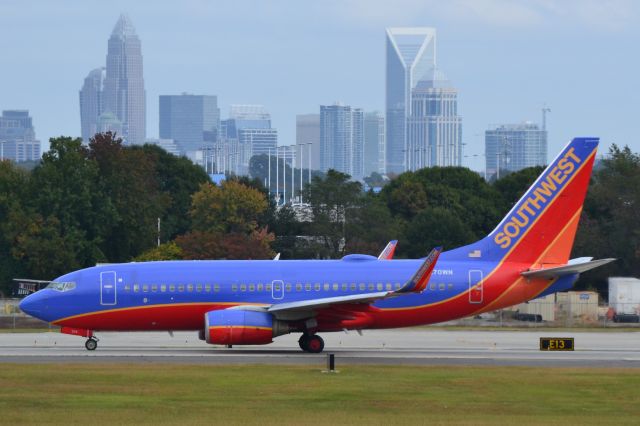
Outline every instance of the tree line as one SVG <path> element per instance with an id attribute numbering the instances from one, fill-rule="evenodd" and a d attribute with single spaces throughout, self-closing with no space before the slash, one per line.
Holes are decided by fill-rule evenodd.
<path id="1" fill-rule="evenodd" d="M 50 149 L 30 171 L 8 161 L 0 162 L 0 290 L 6 294 L 14 277 L 49 280 L 75 269 L 92 266 L 97 263 L 179 259 L 268 259 L 281 252 L 281 259 L 320 258 L 339 258 L 348 253 L 377 254 L 390 239 L 399 239 L 396 257 L 424 257 L 433 246 L 441 245 L 448 249 L 467 244 L 487 235 L 542 171 L 541 167 L 525 169 L 489 183 L 473 171 L 460 167 L 437 167 L 403 173 L 387 183 L 379 193 L 367 192 L 347 175 L 331 170 L 325 174 L 313 173 L 311 181 L 301 188 L 306 206 L 277 205 L 264 186 L 266 158 L 256 158 L 252 163 L 252 177 L 230 177 L 219 186 L 212 184 L 203 169 L 184 157 L 176 157 L 153 145 L 125 147 L 113 133 L 97 134 L 86 146 L 78 139 L 63 137 L 50 139 Z M 612 147 L 608 157 L 597 164 L 585 203 L 573 256 L 618 257 L 618 262 L 582 276 L 578 286 L 605 291 L 607 275 L 640 276 L 640 157 L 628 148 Z"/>

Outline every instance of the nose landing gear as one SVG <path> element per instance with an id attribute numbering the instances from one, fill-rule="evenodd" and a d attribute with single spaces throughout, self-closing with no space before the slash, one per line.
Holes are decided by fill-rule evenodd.
<path id="1" fill-rule="evenodd" d="M 298 343 L 301 349 L 306 352 L 313 353 L 319 353 L 323 351 L 324 347 L 324 340 L 320 336 L 316 335 L 303 334 L 300 338 Z"/>

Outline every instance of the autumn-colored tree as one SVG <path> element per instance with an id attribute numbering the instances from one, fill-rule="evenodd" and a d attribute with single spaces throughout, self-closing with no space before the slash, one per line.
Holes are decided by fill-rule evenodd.
<path id="1" fill-rule="evenodd" d="M 184 258 L 183 250 L 177 245 L 175 241 L 171 241 L 148 250 L 144 252 L 140 255 L 135 258 L 134 257 L 134 261 L 144 262 L 145 261 L 153 261 L 176 260 L 180 260 Z"/>
<path id="2" fill-rule="evenodd" d="M 204 232 L 239 233 L 246 234 L 256 230 L 258 226 L 258 219 L 267 208 L 267 201 L 265 195 L 256 189 L 251 188 L 236 181 L 230 180 L 219 186 L 209 183 L 202 184 L 199 191 L 193 195 L 192 200 L 191 216 L 194 230 Z"/>

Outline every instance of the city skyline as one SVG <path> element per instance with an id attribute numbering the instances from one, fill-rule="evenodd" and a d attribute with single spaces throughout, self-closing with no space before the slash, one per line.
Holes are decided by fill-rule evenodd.
<path id="1" fill-rule="evenodd" d="M 145 83 L 148 93 L 147 131 L 150 137 L 158 137 L 157 99 L 160 94 L 185 92 L 217 95 L 223 112 L 233 103 L 262 103 L 271 111 L 281 145 L 294 144 L 296 115 L 316 112 L 319 105 L 337 100 L 369 110 L 384 110 L 384 28 L 402 26 L 429 26 L 438 30 L 438 61 L 459 90 L 459 109 L 464 121 L 464 155 L 484 154 L 483 134 L 492 122 L 539 121 L 541 107 L 546 103 L 552 110 L 548 117 L 549 151 L 554 153 L 574 135 L 602 136 L 601 154 L 612 143 L 629 144 L 634 151 L 640 151 L 632 126 L 638 109 L 638 81 L 633 77 L 638 68 L 638 59 L 629 54 L 638 41 L 638 5 L 623 0 L 603 8 L 598 2 L 493 2 L 458 2 L 452 6 L 429 1 L 393 3 L 369 2 L 364 14 L 362 1 L 334 2 L 304 6 L 291 2 L 267 6 L 244 2 L 211 6 L 205 2 L 189 1 L 179 6 L 118 2 L 97 21 L 91 5 L 71 0 L 65 8 L 38 1 L 36 9 L 25 8 L 18 2 L 7 1 L 0 16 L 0 47 L 21 66 L 2 69 L 3 109 L 28 109 L 37 125 L 40 141 L 59 135 L 79 136 L 77 89 L 89 71 L 104 62 L 104 40 L 121 12 L 130 15 L 145 49 Z M 481 171 L 485 161 L 480 155 L 473 161 L 466 157 L 462 164 Z M 330 71 L 340 61 L 340 73 Z M 47 79 L 41 78 L 45 66 Z"/>

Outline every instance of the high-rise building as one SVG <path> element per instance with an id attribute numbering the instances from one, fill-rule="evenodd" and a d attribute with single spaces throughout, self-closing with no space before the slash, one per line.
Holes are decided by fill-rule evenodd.
<path id="1" fill-rule="evenodd" d="M 215 163 L 221 163 L 224 170 L 229 170 L 237 174 L 244 175 L 249 173 L 250 160 L 254 155 L 269 154 L 275 156 L 278 139 L 278 130 L 271 127 L 271 116 L 263 105 L 232 105 L 231 107 L 229 119 L 221 121 L 220 130 L 221 137 L 213 149 L 219 159 Z"/>
<path id="2" fill-rule="evenodd" d="M 504 173 L 517 171 L 527 167 L 547 165 L 547 131 L 536 124 L 529 122 L 518 124 L 506 124 L 494 126 L 490 129 L 485 131 L 486 174 L 488 178 L 499 177 Z"/>
<path id="3" fill-rule="evenodd" d="M 167 152 L 176 156 L 181 156 L 182 153 L 178 145 L 171 139 L 146 139 L 144 144 L 156 145 L 162 148 Z"/>
<path id="4" fill-rule="evenodd" d="M 106 69 L 103 67 L 92 70 L 85 79 L 82 87 L 79 93 L 81 124 L 81 133 L 84 143 L 88 143 L 90 139 L 98 132 L 98 117 L 104 112 L 104 101 L 103 97 L 104 89 L 104 82 L 106 75 Z"/>
<path id="5" fill-rule="evenodd" d="M 387 172 L 400 173 L 408 169 L 407 158 L 407 121 L 411 113 L 411 94 L 420 81 L 427 79 L 429 73 L 436 65 L 436 30 L 432 28 L 417 27 L 419 28 L 387 28 L 386 33 L 386 144 Z"/>
<path id="6" fill-rule="evenodd" d="M 104 82 L 104 111 L 113 113 L 122 124 L 122 136 L 126 144 L 144 144 L 146 132 L 146 95 L 144 87 L 143 70 L 143 60 L 140 41 L 131 22 L 127 16 L 121 15 L 113 30 L 108 42 L 108 51 L 106 59 L 106 76 Z"/>
<path id="7" fill-rule="evenodd" d="M 385 127 L 384 116 L 378 112 L 370 112 L 365 114 L 364 119 L 364 163 L 363 168 L 365 177 L 370 176 L 373 172 L 384 174 L 386 161 L 385 154 L 385 135 L 384 131 Z"/>
<path id="8" fill-rule="evenodd" d="M 297 154 L 300 159 L 303 168 L 310 168 L 313 170 L 320 170 L 320 114 L 302 114 L 296 116 L 296 138 Z"/>
<path id="9" fill-rule="evenodd" d="M 199 150 L 205 142 L 211 142 L 217 139 L 220 126 L 220 111 L 217 104 L 217 96 L 193 95 L 183 93 L 182 95 L 164 95 L 159 97 L 159 134 L 161 139 L 172 139 L 178 146 L 183 153 Z"/>
<path id="10" fill-rule="evenodd" d="M 462 166 L 462 118 L 458 115 L 457 106 L 457 91 L 444 76 L 440 71 L 432 69 L 429 76 L 419 82 L 411 92 L 411 111 L 407 121 L 407 148 L 405 152 L 405 162 L 408 170 L 415 170 L 426 167 L 441 166 Z"/>
<path id="11" fill-rule="evenodd" d="M 362 109 L 337 104 L 327 106 L 320 105 L 320 170 L 325 171 L 332 169 L 348 174 L 357 180 L 362 179 L 364 156 L 363 146 L 364 142 L 364 115 Z"/>
<path id="12" fill-rule="evenodd" d="M 39 160 L 41 154 L 40 145 L 40 141 L 35 139 L 35 131 L 32 123 L 32 119 L 27 110 L 7 110 L 2 112 L 0 119 L 0 160 L 10 159 L 16 162 Z"/>

